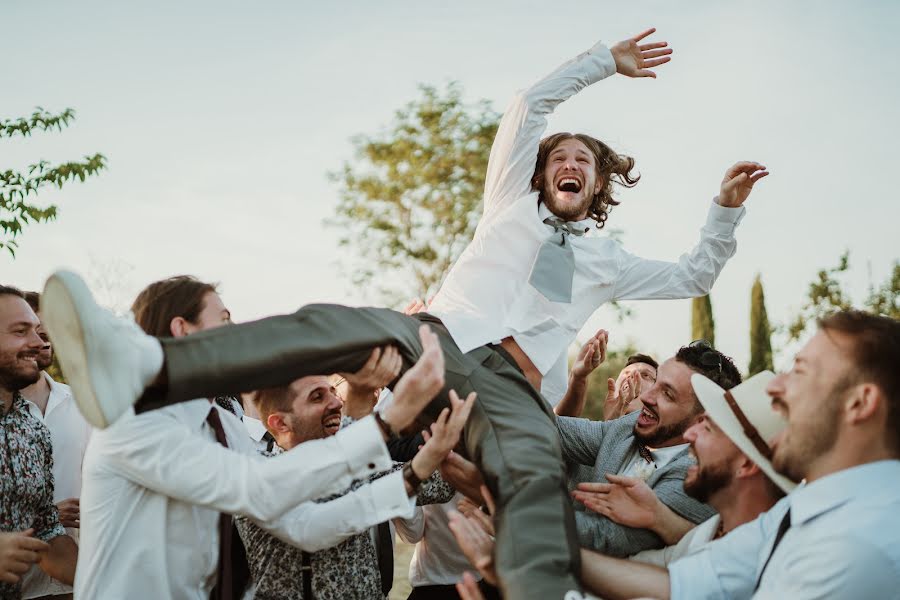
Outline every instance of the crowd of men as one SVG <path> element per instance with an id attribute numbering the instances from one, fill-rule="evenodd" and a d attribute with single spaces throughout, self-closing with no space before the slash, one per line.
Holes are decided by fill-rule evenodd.
<path id="1" fill-rule="evenodd" d="M 515 97 L 499 128 L 487 174 L 484 215 L 474 238 L 427 307 L 416 301 L 405 311 L 325 305 L 235 325 L 215 285 L 184 274 L 149 284 L 135 299 L 128 318 L 100 308 L 79 276 L 62 270 L 49 277 L 42 295 L 0 284 L 0 598 L 381 599 L 393 588 L 395 536 L 416 545 L 410 569 L 411 598 L 805 598 L 900 598 L 900 405 L 900 322 L 862 312 L 842 310 L 825 319 L 782 375 L 764 371 L 745 380 L 731 359 L 702 339 L 683 346 L 662 360 L 636 353 L 608 386 L 602 421 L 583 418 L 589 377 L 606 358 L 609 334 L 601 329 L 581 346 L 570 366 L 568 349 L 587 317 L 608 300 L 692 297 L 707 293 L 736 247 L 734 233 L 754 184 L 768 173 L 760 163 L 740 162 L 727 171 L 696 246 L 674 263 L 636 258 L 606 236 L 595 235 L 614 205 L 613 184 L 634 186 L 633 161 L 587 135 L 558 134 L 541 139 L 552 108 L 584 87 L 614 74 L 647 78 L 670 57 L 665 42 L 643 43 L 652 29 L 610 47 L 598 44 Z M 69 387 L 47 374 L 55 350 Z"/>

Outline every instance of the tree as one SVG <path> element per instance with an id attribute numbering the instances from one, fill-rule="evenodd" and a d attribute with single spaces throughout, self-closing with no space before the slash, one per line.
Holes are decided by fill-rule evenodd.
<path id="1" fill-rule="evenodd" d="M 765 370 L 774 371 L 771 342 L 771 329 L 766 310 L 761 276 L 757 274 L 751 292 L 750 333 L 750 362 L 748 370 L 750 376 Z"/>
<path id="2" fill-rule="evenodd" d="M 892 273 L 881 286 L 870 286 L 867 298 L 861 303 L 855 303 L 844 288 L 840 277 L 850 269 L 849 251 L 845 251 L 840 257 L 837 266 L 819 271 L 815 280 L 809 284 L 805 302 L 800 310 L 786 326 L 786 330 L 789 342 L 799 340 L 807 329 L 808 325 L 837 311 L 858 308 L 900 320 L 900 261 L 894 261 Z"/>
<path id="3" fill-rule="evenodd" d="M 26 224 L 52 221 L 57 215 L 57 206 L 50 205 L 43 208 L 29 203 L 40 188 L 50 185 L 62 188 L 64 183 L 76 179 L 83 181 L 106 167 L 106 157 L 98 153 L 78 161 L 68 162 L 53 166 L 43 160 L 29 166 L 25 173 L 8 169 L 0 172 L 0 249 L 6 248 L 14 257 L 17 246 L 16 239 Z M 75 111 L 69 108 L 55 115 L 38 106 L 30 117 L 5 120 L 0 120 L 0 137 L 30 136 L 34 130 L 46 131 L 54 129 L 61 131 L 75 116 Z"/>
<path id="4" fill-rule="evenodd" d="M 697 340 L 703 339 L 715 347 L 715 341 L 714 322 L 710 297 L 708 294 L 704 296 L 697 297 L 692 300 L 692 339 Z"/>
<path id="5" fill-rule="evenodd" d="M 485 100 L 470 105 L 463 102 L 461 85 L 450 82 L 443 91 L 428 85 L 419 86 L 420 96 L 395 113 L 394 121 L 385 133 L 354 138 L 355 160 L 344 164 L 341 170 L 329 176 L 340 185 L 340 201 L 332 224 L 342 228 L 341 245 L 352 245 L 360 260 L 353 272 L 354 284 L 371 284 L 377 274 L 377 291 L 391 303 L 411 297 L 427 298 L 435 292 L 444 275 L 471 239 L 480 216 L 484 181 L 491 146 L 500 118 Z"/>

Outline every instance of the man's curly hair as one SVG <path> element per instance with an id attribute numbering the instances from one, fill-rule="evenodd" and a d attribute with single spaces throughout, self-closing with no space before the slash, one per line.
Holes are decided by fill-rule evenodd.
<path id="1" fill-rule="evenodd" d="M 576 139 L 584 144 L 595 158 L 597 179 L 603 182 L 601 189 L 594 197 L 589 210 L 589 217 L 597 221 L 597 228 L 602 230 L 612 206 L 621 204 L 613 198 L 613 183 L 631 188 L 638 183 L 640 175 L 631 175 L 635 162 L 633 158 L 618 154 L 602 142 L 586 134 L 573 134 L 566 131 L 545 137 L 539 145 L 537 162 L 532 180 L 532 189 L 539 192 L 541 200 L 544 200 L 544 172 L 549 154 L 563 141 L 569 139 Z"/>

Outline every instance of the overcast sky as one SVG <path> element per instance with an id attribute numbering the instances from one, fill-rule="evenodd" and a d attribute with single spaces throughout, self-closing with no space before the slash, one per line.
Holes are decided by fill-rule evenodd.
<path id="1" fill-rule="evenodd" d="M 843 249 L 851 249 L 851 289 L 860 298 L 871 281 L 882 282 L 900 253 L 900 211 L 895 182 L 900 134 L 899 2 L 887 0 L 569 2 L 485 1 L 231 2 L 39 2 L 7 0 L 0 5 L 0 52 L 4 58 L 0 118 L 28 115 L 37 104 L 53 111 L 74 107 L 78 118 L 64 133 L 45 133 L 0 143 L 0 168 L 20 168 L 40 159 L 62 161 L 102 151 L 110 168 L 94 179 L 42 194 L 41 201 L 59 204 L 59 220 L 25 230 L 16 259 L 0 254 L 0 281 L 38 290 L 52 270 L 68 266 L 103 284 L 108 298 L 126 306 L 141 287 L 156 279 L 183 272 L 222 283 L 222 296 L 238 321 L 291 310 L 314 300 L 361 304 L 376 300 L 366 289 L 353 289 L 338 266 L 337 231 L 322 225 L 337 205 L 337 190 L 325 175 L 352 156 L 351 136 L 386 128 L 396 109 L 417 96 L 416 84 L 461 81 L 468 100 L 489 99 L 500 112 L 512 94 L 602 38 L 611 43 L 654 25 L 676 51 L 656 80 L 606 79 L 564 104 L 550 120 L 550 129 L 590 132 L 636 158 L 642 181 L 623 193 L 609 223 L 623 230 L 626 249 L 650 258 L 674 259 L 692 246 L 726 167 L 738 160 L 760 160 L 773 172 L 754 191 L 738 233 L 739 247 L 712 291 L 718 346 L 746 369 L 748 355 L 749 291 L 756 272 L 763 274 L 770 319 L 781 322 L 800 306 L 807 285 L 819 268 L 835 264 Z M 629 341 L 664 358 L 690 339 L 690 301 L 632 302 L 635 317 L 619 324 L 602 308 L 584 330 L 608 326 L 614 347 Z"/>

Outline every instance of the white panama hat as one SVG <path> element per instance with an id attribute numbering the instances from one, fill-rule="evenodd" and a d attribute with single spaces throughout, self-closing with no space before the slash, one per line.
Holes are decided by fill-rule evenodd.
<path id="1" fill-rule="evenodd" d="M 703 375 L 697 374 L 692 375 L 691 382 L 694 390 L 707 415 L 747 457 L 751 459 L 782 490 L 789 494 L 797 485 L 774 470 L 770 460 L 771 452 L 769 441 L 784 430 L 787 424 L 781 416 L 771 408 L 771 401 L 765 390 L 767 385 L 776 375 L 770 371 L 763 371 L 727 391 Z"/>

